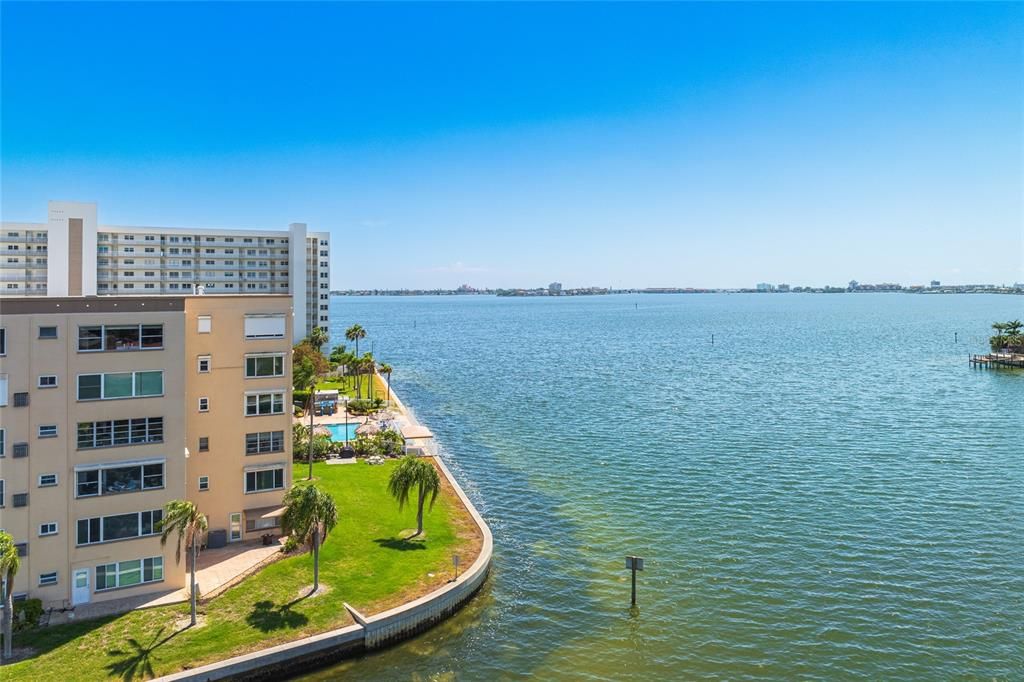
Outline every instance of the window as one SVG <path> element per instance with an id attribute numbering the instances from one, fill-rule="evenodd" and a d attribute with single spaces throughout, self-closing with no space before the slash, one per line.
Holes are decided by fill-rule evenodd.
<path id="1" fill-rule="evenodd" d="M 6 443 L 6 429 L 0 427 L 0 457 L 4 457 L 6 453 L 5 449 Z"/>
<path id="2" fill-rule="evenodd" d="M 58 485 L 58 474 L 54 473 L 48 474 L 40 474 L 38 477 L 38 487 L 50 487 Z"/>
<path id="3" fill-rule="evenodd" d="M 39 536 L 45 536 L 54 535 L 58 534 L 58 522 L 48 522 L 39 525 Z"/>
<path id="4" fill-rule="evenodd" d="M 272 377 L 284 376 L 284 354 L 267 355 L 250 355 L 246 356 L 246 367 L 245 374 L 246 378 Z"/>
<path id="5" fill-rule="evenodd" d="M 284 487 L 284 469 L 280 467 L 249 471 L 245 472 L 245 494 L 280 489 Z"/>
<path id="6" fill-rule="evenodd" d="M 57 387 L 58 383 L 56 375 L 43 375 L 38 377 L 38 384 L 37 384 L 39 388 L 52 388 Z"/>
<path id="7" fill-rule="evenodd" d="M 29 394 L 26 392 L 19 392 L 13 394 L 13 403 L 14 407 L 25 407 L 29 405 Z M 6 380 L 5 382 L 5 388 L 6 386 Z"/>
<path id="8" fill-rule="evenodd" d="M 201 412 L 209 412 L 209 397 L 200 397 L 198 400 L 198 410 Z"/>
<path id="9" fill-rule="evenodd" d="M 16 543 L 15 546 L 18 557 L 23 557 L 28 556 L 28 550 L 29 550 L 27 541 L 20 543 Z"/>
<path id="10" fill-rule="evenodd" d="M 211 370 L 211 356 L 207 355 L 197 357 L 197 371 L 200 373 L 209 373 Z"/>
<path id="11" fill-rule="evenodd" d="M 28 506 L 28 493 L 16 493 L 12 495 L 12 503 L 15 508 Z"/>
<path id="12" fill-rule="evenodd" d="M 244 323 L 244 334 L 246 339 L 259 339 L 284 338 L 286 329 L 286 323 L 284 314 L 275 314 L 271 315 L 246 315 Z"/>
<path id="13" fill-rule="evenodd" d="M 96 448 L 151 443 L 158 443 L 163 441 L 163 417 L 151 417 L 92 422 L 77 423 L 77 448 L 82 449 Z"/>
<path id="14" fill-rule="evenodd" d="M 269 517 L 261 517 L 253 519 L 246 518 L 246 532 L 252 532 L 280 527 L 281 523 L 280 517 L 276 516 Z"/>
<path id="15" fill-rule="evenodd" d="M 275 452 L 280 452 L 284 450 L 284 431 L 272 431 L 266 432 L 246 433 L 245 448 L 246 455 L 261 454 Z"/>
<path id="16" fill-rule="evenodd" d="M 132 398 L 163 395 L 163 374 L 162 370 L 150 371 L 128 372 L 100 374 L 84 374 L 78 376 L 78 400 L 86 400 Z"/>
<path id="17" fill-rule="evenodd" d="M 162 488 L 164 484 L 164 462 L 162 460 L 127 464 L 122 463 L 94 465 L 82 465 L 76 468 L 76 497 L 88 497 L 100 495 L 121 494 Z"/>
<path id="18" fill-rule="evenodd" d="M 275 392 L 273 393 L 259 393 L 246 395 L 245 412 L 245 416 L 254 416 L 276 414 L 284 414 L 284 392 Z"/>
<path id="19" fill-rule="evenodd" d="M 157 350 L 163 348 L 163 324 L 143 325 L 101 325 L 79 326 L 78 333 L 78 351 L 118 351 Z"/>
<path id="20" fill-rule="evenodd" d="M 6 328 L 0 328 L 0 356 L 6 356 Z"/>
<path id="21" fill-rule="evenodd" d="M 38 438 L 50 438 L 58 436 L 57 429 L 57 425 L 39 425 L 38 428 Z"/>
<path id="22" fill-rule="evenodd" d="M 51 572 L 39 574 L 38 583 L 39 586 L 50 586 L 58 584 L 58 576 L 57 572 Z"/>
<path id="23" fill-rule="evenodd" d="M 199 491 L 205 491 L 209 489 L 209 476 L 200 476 L 198 479 L 198 487 Z"/>
<path id="24" fill-rule="evenodd" d="M 40 326 L 38 339 L 54 339 L 58 338 L 57 326 Z"/>
<path id="25" fill-rule="evenodd" d="M 76 545 L 95 544 L 117 540 L 131 539 L 159 534 L 159 528 L 163 513 L 162 509 L 81 519 L 77 521 Z"/>
<path id="26" fill-rule="evenodd" d="M 17 443 L 17 442 L 13 444 L 13 454 L 12 452 L 14 458 L 20 458 L 27 457 L 29 453 L 28 443 Z"/>
<path id="27" fill-rule="evenodd" d="M 144 559 L 127 561 L 96 566 L 96 591 L 107 590 L 163 580 L 163 557 L 153 557 Z"/>
<path id="28" fill-rule="evenodd" d="M 0 374 L 0 406 L 6 406 L 8 403 L 8 374 Z"/>
<path id="29" fill-rule="evenodd" d="M 198 448 L 200 452 L 204 452 L 209 451 L 209 437 L 205 436 L 199 438 Z"/>
<path id="30" fill-rule="evenodd" d="M 212 320 L 211 316 L 207 315 L 200 315 L 197 319 L 197 333 L 211 333 L 212 327 Z"/>
<path id="31" fill-rule="evenodd" d="M 5 505 L 5 483 L 4 479 L 0 479 L 0 508 L 3 508 Z"/>

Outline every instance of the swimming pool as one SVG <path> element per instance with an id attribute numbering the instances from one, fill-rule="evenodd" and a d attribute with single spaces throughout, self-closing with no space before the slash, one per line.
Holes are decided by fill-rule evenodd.
<path id="1" fill-rule="evenodd" d="M 342 442 L 346 440 L 346 426 L 347 428 L 347 440 L 354 440 L 356 437 L 356 430 L 360 424 L 355 422 L 351 422 L 347 424 L 327 424 L 323 426 L 331 432 L 331 440 L 335 442 Z"/>

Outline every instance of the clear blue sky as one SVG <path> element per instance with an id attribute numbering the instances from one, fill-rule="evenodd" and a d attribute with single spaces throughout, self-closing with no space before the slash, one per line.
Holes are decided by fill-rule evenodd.
<path id="1" fill-rule="evenodd" d="M 300 220 L 335 234 L 334 287 L 535 286 L 557 279 L 569 286 L 750 286 L 760 281 L 814 284 L 884 281 L 1012 282 L 1024 280 L 1024 4 L 555 4 L 50 4 L 2 4 L 1 162 L 2 219 L 43 221 L 48 198 L 97 201 L 102 223 L 279 228 Z"/>

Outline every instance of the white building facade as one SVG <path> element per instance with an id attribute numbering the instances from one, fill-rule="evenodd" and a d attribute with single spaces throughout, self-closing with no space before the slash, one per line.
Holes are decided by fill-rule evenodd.
<path id="1" fill-rule="evenodd" d="M 309 231 L 304 223 L 291 223 L 287 230 L 239 230 L 99 225 L 95 203 L 50 201 L 46 223 L 3 222 L 0 232 L 0 296 L 187 295 L 202 290 L 211 294 L 291 294 L 294 313 L 294 340 L 299 341 L 315 326 L 329 329 L 330 257 L 330 233 Z"/>

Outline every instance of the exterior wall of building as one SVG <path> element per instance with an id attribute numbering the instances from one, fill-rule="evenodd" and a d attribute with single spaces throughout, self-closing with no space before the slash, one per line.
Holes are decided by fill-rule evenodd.
<path id="1" fill-rule="evenodd" d="M 226 531 L 227 541 L 254 539 L 264 533 L 280 534 L 277 515 L 285 490 L 290 486 L 292 442 L 291 421 L 291 344 L 292 332 L 291 297 L 282 295 L 238 297 L 205 295 L 186 298 L 185 344 L 186 408 L 189 412 L 187 441 L 189 450 L 187 474 L 188 495 L 208 517 L 211 532 Z M 259 394 L 281 394 L 281 411 L 277 414 L 246 416 L 248 397 Z M 281 469 L 281 487 L 263 492 L 246 491 L 247 472 L 267 472 Z M 246 318 L 271 321 L 280 317 L 282 335 L 276 338 L 246 338 Z M 257 453 L 247 454 L 247 434 L 279 434 L 281 446 L 265 445 L 268 437 L 263 437 Z M 258 359 L 266 365 L 275 365 L 279 358 L 280 368 L 268 370 L 273 376 L 247 378 L 247 359 Z M 237 514 L 238 536 L 232 536 L 232 514 Z M 204 489 L 200 489 L 200 477 L 204 478 Z M 205 451 L 199 446 L 204 438 Z"/>
<path id="2" fill-rule="evenodd" d="M 316 324 L 328 329 L 328 300 L 330 281 L 330 235 L 324 232 L 308 232 L 305 224 L 295 223 L 286 230 L 236 230 L 98 225 L 96 204 L 54 201 L 49 203 L 47 223 L 3 223 L 0 239 L 4 262 L 0 263 L 0 295 L 188 295 L 202 284 L 207 294 L 291 294 L 296 317 L 293 340 L 298 341 Z"/>
<path id="3" fill-rule="evenodd" d="M 173 546 L 161 548 L 158 535 L 79 545 L 78 520 L 161 509 L 168 500 L 185 497 L 185 374 L 183 370 L 184 314 L 182 299 L 5 298 L 0 303 L 7 355 L 0 357 L 0 376 L 6 375 L 7 402 L 0 410 L 0 425 L 4 430 L 4 456 L 0 461 L 0 479 L 4 479 L 4 505 L 1 525 L 28 548 L 13 591 L 40 598 L 50 606 L 78 600 L 100 601 L 184 586 L 184 566 L 175 564 Z M 108 493 L 100 483 L 98 496 L 78 497 L 75 471 L 92 466 L 143 461 L 163 464 L 162 486 L 152 489 Z M 81 374 L 162 371 L 162 393 L 153 396 L 94 400 L 80 399 L 76 385 Z M 85 351 L 78 350 L 79 325 L 162 325 L 162 348 Z M 162 417 L 161 441 L 82 448 L 77 435 L 79 423 Z M 161 556 L 163 581 L 97 591 L 97 566 Z M 86 579 L 88 592 L 72 593 L 76 576 Z M 15 407 L 14 393 L 28 393 L 28 406 Z M 56 327 L 56 338 L 40 338 L 40 327 Z M 40 585 L 40 576 L 56 572 L 56 584 Z M 27 505 L 14 507 L 14 494 L 27 494 Z M 43 535 L 41 525 L 56 522 L 56 533 Z M 40 427 L 56 426 L 56 435 L 44 438 Z M 43 377 L 55 377 L 56 387 L 41 387 Z M 28 454 L 16 457 L 15 447 L 25 444 Z"/>

